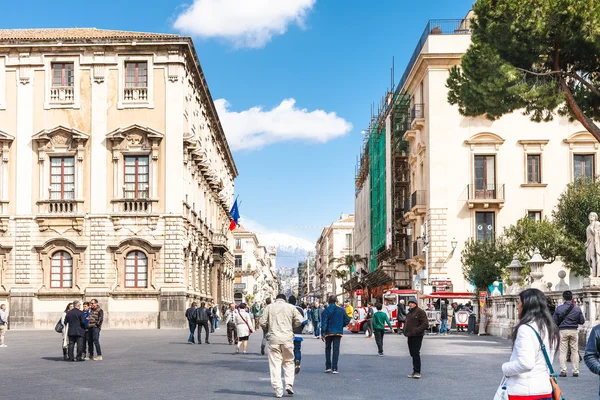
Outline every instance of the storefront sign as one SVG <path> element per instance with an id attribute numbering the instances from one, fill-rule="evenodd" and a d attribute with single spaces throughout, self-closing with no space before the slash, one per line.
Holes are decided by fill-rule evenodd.
<path id="1" fill-rule="evenodd" d="M 246 283 L 234 283 L 234 290 L 245 290 L 246 288 Z"/>

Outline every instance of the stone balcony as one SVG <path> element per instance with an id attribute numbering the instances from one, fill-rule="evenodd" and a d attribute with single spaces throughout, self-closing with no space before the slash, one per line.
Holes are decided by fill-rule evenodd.
<path id="1" fill-rule="evenodd" d="M 144 102 L 148 100 L 148 87 L 137 87 L 135 88 L 124 88 L 124 94 L 123 98 L 125 102 Z"/>
<path id="2" fill-rule="evenodd" d="M 50 103 L 57 104 L 69 104 L 74 103 L 75 99 L 74 86 L 55 86 L 50 88 Z"/>

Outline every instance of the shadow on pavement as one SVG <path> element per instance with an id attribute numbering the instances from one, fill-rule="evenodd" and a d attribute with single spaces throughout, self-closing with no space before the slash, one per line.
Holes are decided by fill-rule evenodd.
<path id="1" fill-rule="evenodd" d="M 250 396 L 263 398 L 268 397 L 273 397 L 273 392 L 262 392 L 262 393 L 254 391 L 239 391 L 227 389 L 219 389 L 214 391 L 214 393 L 221 394 L 237 395 Z"/>
<path id="2" fill-rule="evenodd" d="M 42 360 L 50 361 L 54 361 L 67 362 L 65 361 L 64 361 L 63 357 L 41 357 Z"/>

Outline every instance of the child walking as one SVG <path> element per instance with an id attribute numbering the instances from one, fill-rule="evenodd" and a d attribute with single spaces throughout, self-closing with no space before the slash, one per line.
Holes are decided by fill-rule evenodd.
<path id="1" fill-rule="evenodd" d="M 376 344 L 377 344 L 379 356 L 384 356 L 383 349 L 383 340 L 385 329 L 385 323 L 392 329 L 392 325 L 390 321 L 386 312 L 381 311 L 383 307 L 381 303 L 377 303 L 375 307 L 376 307 L 377 311 L 374 315 L 372 321 Z"/>

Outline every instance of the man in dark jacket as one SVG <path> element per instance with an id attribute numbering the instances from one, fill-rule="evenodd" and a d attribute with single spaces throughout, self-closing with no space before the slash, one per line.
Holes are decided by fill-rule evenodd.
<path id="1" fill-rule="evenodd" d="M 560 377 L 567 377 L 567 355 L 569 348 L 571 349 L 573 368 L 573 377 L 579 376 L 578 330 L 578 327 L 586 321 L 581 310 L 578 306 L 574 304 L 572 292 L 568 290 L 563 293 L 564 303 L 556 308 L 553 317 L 554 321 L 559 328 L 561 337 L 560 344 L 560 362 L 561 368 Z"/>
<path id="2" fill-rule="evenodd" d="M 209 338 L 209 311 L 205 308 L 205 304 L 206 303 L 202 302 L 199 308 L 196 309 L 194 313 L 194 317 L 198 330 L 197 334 L 198 338 L 198 344 L 202 344 L 201 340 L 202 328 L 206 329 L 205 330 L 205 342 L 210 345 Z"/>
<path id="3" fill-rule="evenodd" d="M 426 331 L 429 325 L 428 317 L 424 310 L 420 309 L 417 305 L 416 298 L 412 298 L 408 301 L 409 311 L 407 315 L 403 331 L 408 340 L 409 351 L 413 361 L 413 373 L 408 375 L 409 378 L 420 379 L 421 375 L 421 363 L 420 352 L 425 331 Z"/>
<path id="4" fill-rule="evenodd" d="M 336 296 L 331 295 L 328 299 L 329 306 L 323 311 L 321 318 L 321 333 L 326 345 L 325 351 L 326 359 L 326 366 L 325 373 L 333 372 L 333 374 L 338 374 L 338 368 L 339 350 L 344 327 L 347 326 L 350 320 L 344 309 L 336 305 Z M 331 356 L 332 346 L 333 348 L 333 361 Z"/>
<path id="5" fill-rule="evenodd" d="M 320 338 L 321 334 L 321 316 L 322 312 L 319 308 L 319 302 L 315 301 L 311 317 L 312 315 L 313 330 L 315 338 Z"/>
<path id="6" fill-rule="evenodd" d="M 374 312 L 372 303 L 368 302 L 367 305 L 365 312 L 366 310 L 366 329 L 367 335 L 366 333 L 366 338 L 371 338 L 373 334 L 373 322 Z"/>
<path id="7" fill-rule="evenodd" d="M 88 335 L 90 335 L 89 341 L 90 339 L 89 358 L 91 360 L 98 361 L 102 361 L 102 354 L 101 347 L 99 342 L 100 332 L 103 324 L 104 318 L 104 313 L 98 303 L 98 299 L 91 299 L 90 302 L 90 313 L 88 317 Z M 94 357 L 94 350 L 91 345 L 92 343 L 95 347 L 96 353 L 96 357 Z"/>
<path id="8" fill-rule="evenodd" d="M 585 363 L 592 373 L 600 376 L 600 325 L 596 325 L 592 330 L 589 337 L 585 351 L 584 358 Z"/>
<path id="9" fill-rule="evenodd" d="M 67 333 L 69 338 L 68 353 L 69 361 L 75 361 L 74 352 L 75 343 L 77 345 L 77 354 L 76 361 L 84 361 L 83 355 L 84 353 L 84 347 L 85 327 L 86 327 L 84 314 L 80 309 L 81 303 L 78 299 L 73 302 L 74 309 L 68 311 L 65 317 L 65 324 L 68 324 L 68 331 Z"/>
<path id="10" fill-rule="evenodd" d="M 188 342 L 190 344 L 195 344 L 194 337 L 196 326 L 194 315 L 197 306 L 197 302 L 192 302 L 191 307 L 186 310 L 185 315 L 186 318 L 188 322 L 190 334 L 189 333 Z"/>
<path id="11" fill-rule="evenodd" d="M 440 331 L 439 330 L 440 335 L 448 335 L 448 324 L 447 326 L 448 318 L 448 306 L 444 300 L 442 300 L 440 304 L 440 316 L 441 320 Z"/>

